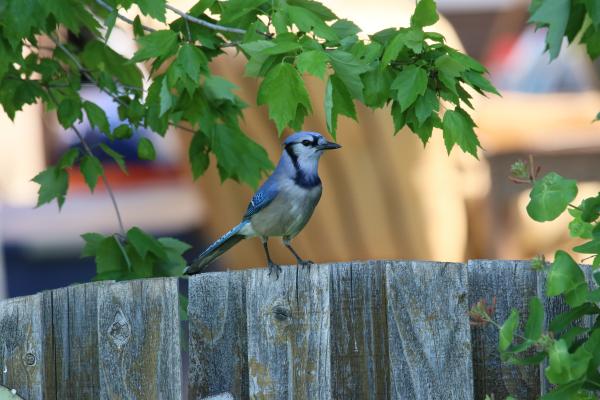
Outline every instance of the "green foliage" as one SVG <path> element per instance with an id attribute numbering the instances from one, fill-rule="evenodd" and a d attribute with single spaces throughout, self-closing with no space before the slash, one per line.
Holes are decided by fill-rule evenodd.
<path id="1" fill-rule="evenodd" d="M 224 52 L 223 47 L 235 47 L 247 57 L 246 74 L 261 81 L 255 102 L 266 107 L 279 135 L 287 128 L 300 129 L 314 107 L 305 85 L 304 73 L 326 80 L 324 108 L 328 131 L 336 138 L 339 115 L 357 120 L 356 101 L 372 108 L 388 107 L 393 117 L 396 131 L 407 125 L 426 145 L 435 127 L 442 130 L 448 152 L 456 145 L 476 157 L 479 143 L 474 131 L 475 125 L 465 110 L 471 107 L 469 89 L 482 93 L 498 93 L 485 77 L 486 69 L 475 60 L 446 45 L 443 35 L 423 30 L 439 19 L 434 0 L 420 0 L 408 27 L 385 29 L 365 39 L 359 38 L 360 29 L 350 21 L 339 18 L 321 3 L 310 0 L 267 1 L 263 0 L 200 0 L 187 11 L 195 20 L 181 18 L 166 25 L 166 0 L 112 0 L 103 5 L 95 0 L 6 0 L 0 4 L 0 105 L 11 118 L 25 105 L 41 101 L 48 110 L 56 110 L 59 123 L 66 129 L 85 120 L 109 139 L 98 146 L 127 174 L 125 158 L 112 148 L 115 141 L 131 139 L 137 129 L 144 128 L 164 137 L 172 125 L 192 131 L 193 137 L 188 154 L 194 180 L 204 173 L 213 158 L 222 180 L 231 179 L 256 187 L 273 166 L 265 150 L 251 139 L 240 127 L 243 109 L 247 106 L 237 95 L 234 84 L 210 71 L 209 63 Z M 88 236 L 87 252 L 96 258 L 99 279 L 140 276 L 154 270 L 157 262 L 166 258 L 139 250 L 138 236 L 130 237 L 121 232 L 121 236 Z M 91 191 L 95 190 L 99 178 L 104 177 L 104 168 L 80 136 L 83 151 L 71 150 L 56 164 L 39 173 L 33 180 L 40 185 L 38 206 L 56 200 L 60 209 L 65 201 L 68 188 L 68 168 L 78 167 Z M 107 42 L 122 9 L 129 9 L 134 5 L 146 16 L 162 24 L 160 29 L 144 27 L 139 15 L 132 17 L 133 36 L 139 48 L 132 57 L 126 57 L 110 48 Z M 104 108 L 81 97 L 82 81 L 93 84 L 113 100 L 118 110 L 119 121 L 109 121 Z M 149 137 L 138 141 L 137 154 L 139 159 L 152 160 L 156 157 L 155 138 Z M 57 34 L 60 27 L 85 40 L 74 43 L 62 42 Z M 143 83 L 142 64 L 149 69 L 152 80 Z M 41 37 L 48 38 L 53 46 L 37 44 Z M 442 99 L 448 109 L 443 119 L 440 113 Z M 80 135 L 76 125 L 68 134 Z"/>
<path id="2" fill-rule="evenodd" d="M 539 222 L 550 221 L 555 219 L 565 211 L 570 202 L 574 200 L 578 191 L 576 181 L 564 178 L 556 173 L 552 172 L 545 176 L 540 180 L 536 181 L 530 194 L 530 201 L 527 207 L 527 211 L 530 217 Z"/>
<path id="3" fill-rule="evenodd" d="M 557 57 L 565 37 L 571 44 L 577 37 L 586 48 L 590 58 L 594 59 L 600 56 L 600 6 L 597 0 L 533 0 L 529 10 L 531 14 L 529 22 L 535 24 L 537 28 L 547 28 L 546 48 L 550 55 L 551 60 Z"/>
<path id="4" fill-rule="evenodd" d="M 518 315 L 512 314 L 500 328 L 499 348 L 503 361 L 518 365 L 547 361 L 548 365 L 545 369 L 545 375 L 549 382 L 555 385 L 553 390 L 541 398 L 547 400 L 570 398 L 577 399 L 595 399 L 593 392 L 600 382 L 598 371 L 600 365 L 600 326 L 597 322 L 600 315 L 600 289 L 595 289 L 587 282 L 583 270 L 568 252 L 558 250 L 549 268 L 540 269 L 547 272 L 545 295 L 549 297 L 562 296 L 568 306 L 568 310 L 554 317 L 544 332 L 544 311 L 541 300 L 535 297 L 531 299 L 526 325 L 523 336 L 515 332 L 518 325 Z M 572 248 L 575 253 L 591 254 L 594 258 L 592 269 L 600 265 L 600 194 L 583 200 L 579 206 L 570 205 L 578 191 L 576 182 L 562 177 L 555 173 L 550 173 L 543 178 L 534 182 L 530 195 L 531 200 L 527 208 L 529 215 L 537 221 L 547 221 L 557 218 L 568 206 L 572 220 L 569 225 L 569 231 L 572 237 L 589 240 L 583 244 Z M 523 182 L 532 181 L 531 172 L 524 162 L 513 164 L 512 174 Z M 583 325 L 581 318 L 587 314 L 597 321 L 590 327 Z M 538 350 L 533 356 L 521 354 L 532 348 Z M 594 276 L 596 284 L 600 283 L 600 271 L 595 271 Z"/>
<path id="5" fill-rule="evenodd" d="M 110 235 L 106 236 L 96 233 L 87 233 L 82 235 L 85 245 L 82 255 L 86 257 L 95 257 L 97 273 L 93 280 L 104 280 L 113 279 L 118 280 L 146 278 L 160 276 L 180 276 L 187 263 L 181 255 L 191 247 L 175 238 L 162 238 L 156 239 L 135 226 L 126 232 L 126 238 L 118 235 Z"/>

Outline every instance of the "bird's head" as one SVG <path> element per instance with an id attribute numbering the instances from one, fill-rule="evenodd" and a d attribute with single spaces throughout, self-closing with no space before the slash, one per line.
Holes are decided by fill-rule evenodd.
<path id="1" fill-rule="evenodd" d="M 318 160 L 325 150 L 337 149 L 341 147 L 339 144 L 327 141 L 321 134 L 314 132 L 298 132 L 288 136 L 284 142 L 284 149 L 292 159 L 296 159 L 299 163 L 314 161 Z"/>

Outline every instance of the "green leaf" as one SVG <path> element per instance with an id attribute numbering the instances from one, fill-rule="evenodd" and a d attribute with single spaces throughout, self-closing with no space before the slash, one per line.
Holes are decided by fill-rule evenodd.
<path id="1" fill-rule="evenodd" d="M 302 73 L 308 73 L 321 79 L 323 79 L 327 66 L 327 62 L 329 59 L 327 53 L 317 50 L 311 50 L 302 53 L 296 58 L 298 70 Z"/>
<path id="2" fill-rule="evenodd" d="M 236 95 L 231 91 L 237 89 L 237 86 L 223 78 L 216 75 L 212 75 L 207 77 L 204 83 L 205 90 L 209 93 L 207 94 L 214 99 L 227 100 L 234 102 L 236 99 Z"/>
<path id="3" fill-rule="evenodd" d="M 62 155 L 57 165 L 58 168 L 61 169 L 72 167 L 79 155 L 79 149 L 77 148 L 71 148 L 66 152 Z"/>
<path id="4" fill-rule="evenodd" d="M 549 361 L 549 365 L 545 370 L 545 374 L 551 384 L 566 384 L 575 381 L 584 376 L 587 371 L 588 365 L 592 358 L 592 356 L 584 346 L 579 347 L 573 354 L 569 353 L 568 347 L 565 340 L 561 339 L 554 342 L 552 346 L 548 349 Z"/>
<path id="5" fill-rule="evenodd" d="M 160 268 L 166 276 L 178 276 L 182 274 L 187 264 L 186 260 L 181 255 L 192 247 L 188 244 L 173 238 L 166 237 L 164 238 L 159 238 L 158 240 L 166 254 L 166 260 L 160 263 Z"/>
<path id="6" fill-rule="evenodd" d="M 414 13 L 411 18 L 411 26 L 416 26 L 420 27 L 429 26 L 434 24 L 438 21 L 439 17 L 436 10 L 436 5 L 434 0 L 420 0 L 417 4 Z"/>
<path id="7" fill-rule="evenodd" d="M 338 115 L 345 115 L 356 120 L 356 110 L 350 94 L 344 83 L 342 81 L 336 74 L 329 77 L 326 88 L 325 101 L 325 111 L 327 127 L 332 136 L 336 139 L 337 119 Z"/>
<path id="8" fill-rule="evenodd" d="M 578 246 L 574 247 L 573 250 L 580 253 L 587 254 L 600 254 L 600 240 L 596 239 L 593 240 Z"/>
<path id="9" fill-rule="evenodd" d="M 513 309 L 507 320 L 503 324 L 500 329 L 499 336 L 499 350 L 502 352 L 507 350 L 511 344 L 513 340 L 516 329 L 518 325 L 519 319 L 519 314 L 517 310 Z"/>
<path id="10" fill-rule="evenodd" d="M 591 223 L 583 221 L 581 217 L 582 211 L 579 209 L 570 208 L 572 209 L 568 209 L 569 215 L 570 213 L 573 219 L 568 226 L 571 237 L 590 239 L 592 238 L 592 231 L 593 227 Z"/>
<path id="11" fill-rule="evenodd" d="M 435 65 L 438 70 L 438 77 L 440 80 L 452 93 L 457 94 L 457 78 L 465 71 L 466 67 L 455 59 L 448 55 L 444 55 L 436 59 Z"/>
<path id="12" fill-rule="evenodd" d="M 174 103 L 174 99 L 172 94 L 168 85 L 168 80 L 163 77 L 160 88 L 159 97 L 160 100 L 159 117 L 161 117 L 172 107 Z"/>
<path id="13" fill-rule="evenodd" d="M 481 92 L 485 91 L 486 92 L 492 93 L 500 96 L 500 94 L 497 90 L 481 73 L 474 71 L 466 71 L 462 73 L 463 79 L 471 86 L 477 89 Z"/>
<path id="14" fill-rule="evenodd" d="M 288 14 L 289 20 L 295 24 L 301 32 L 313 32 L 317 35 L 329 41 L 335 41 L 339 40 L 335 30 L 326 24 L 321 17 L 306 8 L 289 5 L 285 8 Z"/>
<path id="15" fill-rule="evenodd" d="M 590 315 L 600 313 L 600 309 L 594 304 L 589 303 L 585 303 L 581 305 L 573 308 L 554 317 L 550 324 L 549 328 L 553 333 L 558 334 L 570 325 L 575 321 L 579 319 L 585 315 Z"/>
<path id="16" fill-rule="evenodd" d="M 129 243 L 133 246 L 136 251 L 143 259 L 149 253 L 153 254 L 160 259 L 165 260 L 167 256 L 162 246 L 158 240 L 151 236 L 146 233 L 136 226 L 127 231 L 127 239 Z"/>
<path id="17" fill-rule="evenodd" d="M 156 157 L 156 152 L 154 147 L 151 141 L 145 137 L 140 139 L 138 143 L 137 151 L 139 159 L 144 160 L 154 160 Z"/>
<path id="18" fill-rule="evenodd" d="M 219 124 L 214 127 L 211 138 L 212 149 L 217 159 L 217 165 L 222 180 L 230 178 L 239 181 L 245 182 L 256 189 L 263 173 L 267 172 L 273 168 L 273 164 L 271 163 L 265 150 L 245 135 L 236 127 L 232 127 Z"/>
<path id="19" fill-rule="evenodd" d="M 93 192 L 97 183 L 98 178 L 102 175 L 104 171 L 101 163 L 95 156 L 85 155 L 82 160 L 80 165 L 80 169 L 85 179 L 86 183 L 92 192 Z"/>
<path id="20" fill-rule="evenodd" d="M 583 0 L 583 4 L 584 3 L 590 18 L 591 18 L 592 23 L 598 28 L 600 28 L 600 3 L 596 0 Z"/>
<path id="21" fill-rule="evenodd" d="M 143 14 L 147 15 L 156 19 L 162 22 L 165 22 L 165 10 L 166 12 L 165 6 L 166 0 L 138 0 L 136 2 Z"/>
<path id="22" fill-rule="evenodd" d="M 433 112 L 437 113 L 439 110 L 439 100 L 434 90 L 429 88 L 428 87 L 423 96 L 418 97 L 415 104 L 415 115 L 420 125 L 421 124 L 430 117 Z"/>
<path id="23" fill-rule="evenodd" d="M 121 154 L 112 149 L 105 144 L 104 143 L 100 143 L 99 145 L 105 153 L 111 157 L 117 164 L 122 171 L 126 174 L 127 174 L 127 170 L 124 158 Z"/>
<path id="24" fill-rule="evenodd" d="M 391 111 L 394 123 L 394 135 L 398 133 L 405 125 L 406 123 L 405 115 L 401 108 L 399 103 L 395 100 L 392 104 L 392 107 Z"/>
<path id="25" fill-rule="evenodd" d="M 364 91 L 363 93 L 365 105 L 375 108 L 383 107 L 387 102 L 390 96 L 390 87 L 392 80 L 392 75 L 388 69 L 380 70 L 376 68 L 362 75 L 362 79 L 364 87 Z"/>
<path id="26" fill-rule="evenodd" d="M 83 106 L 85 110 L 88 117 L 89 121 L 92 126 L 96 126 L 102 132 L 108 135 L 111 133 L 109 123 L 104 110 L 94 103 L 88 101 L 84 101 Z"/>
<path id="27" fill-rule="evenodd" d="M 83 248 L 81 257 L 95 257 L 97 253 L 100 243 L 104 240 L 105 236 L 98 233 L 86 233 L 81 235 L 85 242 L 84 248 Z"/>
<path id="28" fill-rule="evenodd" d="M 552 171 L 541 179 L 536 181 L 530 194 L 530 201 L 527 207 L 527 211 L 530 217 L 536 221 L 541 222 L 554 220 L 566 209 L 570 202 L 574 200 L 578 192 L 576 180 L 566 179 Z"/>
<path id="29" fill-rule="evenodd" d="M 594 197 L 584 199 L 579 207 L 582 211 L 581 212 L 581 220 L 585 222 L 592 222 L 596 220 L 600 215 L 600 193 Z"/>
<path id="30" fill-rule="evenodd" d="M 298 112 L 303 108 L 306 113 L 311 111 L 310 100 L 303 81 L 297 71 L 290 64 L 282 63 L 273 68 L 267 75 L 261 84 L 258 91 L 257 101 L 258 105 L 267 104 L 269 109 L 269 116 L 275 123 L 279 134 L 291 122 L 295 120 Z"/>
<path id="31" fill-rule="evenodd" d="M 32 180 L 40 185 L 38 192 L 38 199 L 36 207 L 40 206 L 43 204 L 51 202 L 55 198 L 60 210 L 64 203 L 66 194 L 68 187 L 68 173 L 63 169 L 55 166 L 51 166 L 37 175 Z"/>
<path id="32" fill-rule="evenodd" d="M 128 270 L 128 264 L 121 249 L 121 245 L 114 236 L 110 236 L 103 239 L 97 246 L 95 259 L 96 263 L 96 268 L 97 274 L 101 274 L 110 272 L 122 274 Z"/>
<path id="33" fill-rule="evenodd" d="M 446 111 L 443 118 L 443 136 L 447 151 L 450 152 L 455 144 L 458 144 L 463 151 L 471 154 L 477 159 L 477 148 L 480 146 L 479 141 L 474 131 L 474 124 L 465 112 L 459 109 Z"/>
<path id="34" fill-rule="evenodd" d="M 116 128 L 114 129 L 112 134 L 116 139 L 123 140 L 129 139 L 132 137 L 133 133 L 130 126 L 127 124 L 121 124 Z"/>
<path id="35" fill-rule="evenodd" d="M 142 74 L 135 64 L 129 62 L 129 60 L 113 50 L 104 43 L 97 40 L 92 40 L 85 46 L 84 50 L 80 55 L 80 59 L 85 67 L 92 71 L 106 72 L 117 79 L 123 84 L 141 89 L 142 87 Z"/>
<path id="36" fill-rule="evenodd" d="M 556 252 L 554 261 L 547 276 L 547 283 L 546 294 L 551 297 L 559 295 L 564 293 L 568 304 L 572 307 L 577 307 L 585 302 L 588 289 L 583 272 L 569 254 L 561 250 Z"/>
<path id="37" fill-rule="evenodd" d="M 361 62 L 361 60 L 356 59 L 355 56 L 350 53 L 339 50 L 328 52 L 331 64 L 336 74 L 343 82 L 354 99 L 362 100 L 363 86 L 360 76 L 370 68 Z"/>
<path id="38" fill-rule="evenodd" d="M 543 329 L 544 323 L 544 311 L 543 306 L 539 298 L 533 296 L 530 300 L 528 310 L 528 317 L 524 332 L 524 337 L 529 340 L 533 342 L 537 341 L 541 337 Z"/>
<path id="39" fill-rule="evenodd" d="M 209 139 L 203 132 L 196 132 L 194 135 L 191 143 L 189 147 L 189 158 L 191 166 L 193 178 L 194 180 L 201 176 L 205 172 L 209 165 Z"/>
<path id="40" fill-rule="evenodd" d="M 551 60 L 558 56 L 566 29 L 570 12 L 571 0 L 542 0 L 538 8 L 530 17 L 529 22 L 534 23 L 539 27 L 548 27 L 546 39 L 547 48 L 550 54 Z"/>
<path id="41" fill-rule="evenodd" d="M 403 28 L 398 31 L 387 45 L 384 51 L 381 61 L 381 65 L 383 66 L 387 65 L 398 57 L 404 48 L 410 48 L 413 52 L 418 54 L 422 52 L 425 35 L 421 29 L 409 29 Z"/>
<path id="42" fill-rule="evenodd" d="M 81 103 L 75 98 L 68 97 L 59 103 L 57 113 L 58 119 L 61 125 L 66 129 L 70 128 L 75 122 L 77 120 L 82 118 Z"/>
<path id="43" fill-rule="evenodd" d="M 585 44 L 589 56 L 593 61 L 600 56 L 600 27 L 596 27 L 591 24 L 586 30 L 584 34 L 581 39 L 581 43 Z"/>
<path id="44" fill-rule="evenodd" d="M 177 47 L 178 38 L 176 32 L 169 30 L 159 30 L 148 35 L 140 37 L 136 40 L 141 48 L 133 55 L 132 62 L 137 62 L 156 57 L 163 57 L 174 53 Z"/>
<path id="45" fill-rule="evenodd" d="M 419 67 L 411 65 L 403 69 L 396 77 L 391 86 L 392 89 L 397 91 L 396 97 L 403 111 L 406 111 L 415 101 L 418 97 L 423 95 L 427 89 L 428 79 L 427 71 Z"/>
<path id="46" fill-rule="evenodd" d="M 201 71 L 208 71 L 208 60 L 202 51 L 195 46 L 186 43 L 181 46 L 178 54 L 177 61 L 182 68 L 182 69 L 191 80 L 195 82 L 199 82 L 199 78 Z"/>

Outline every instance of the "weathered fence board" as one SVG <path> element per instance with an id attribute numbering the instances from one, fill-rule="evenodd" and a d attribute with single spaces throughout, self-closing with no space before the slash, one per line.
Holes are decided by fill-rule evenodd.
<path id="1" fill-rule="evenodd" d="M 154 279 L 124 282 L 100 286 L 98 290 L 98 327 L 100 398 L 107 399 L 181 399 L 181 391 L 178 298 L 177 283 L 175 279 Z"/>
<path id="2" fill-rule="evenodd" d="M 481 299 L 485 299 L 489 305 L 495 297 L 496 303 L 493 318 L 498 321 L 505 321 L 513 308 L 517 309 L 521 317 L 521 330 L 528 315 L 528 300 L 537 294 L 537 277 L 538 273 L 530 268 L 530 261 L 511 261 L 477 260 L 468 262 L 469 276 L 469 304 L 474 304 Z M 540 394 L 540 374 L 539 367 L 535 365 L 521 366 L 509 365 L 501 362 L 498 350 L 498 331 L 494 326 L 473 326 L 471 330 L 472 336 L 474 378 L 475 388 L 475 397 L 479 399 L 492 394 L 499 399 L 503 399 L 510 395 L 522 400 L 537 399 Z"/>
<path id="3" fill-rule="evenodd" d="M 248 344 L 249 392 L 251 398 L 266 399 L 330 399 L 331 372 L 330 367 L 330 318 L 329 297 L 330 279 L 328 266 L 301 270 L 295 267 L 284 267 L 277 281 L 264 269 L 256 269 L 248 271 L 246 292 L 247 310 Z"/>
<path id="4" fill-rule="evenodd" d="M 25 399 L 181 399 L 179 328 L 177 280 L 172 278 L 114 283 L 104 282 L 73 286 L 0 302 L 0 384 L 14 390 Z"/>
<path id="5" fill-rule="evenodd" d="M 393 399 L 473 399 L 471 355 L 467 297 L 467 270 L 463 264 L 415 262 L 388 262 L 386 266 L 386 283 L 390 362 Z"/>
<path id="6" fill-rule="evenodd" d="M 489 394 L 500 400 L 510 394 L 522 400 L 537 398 L 548 386 L 538 365 L 518 367 L 501 363 L 497 348 L 498 331 L 492 326 L 469 328 L 468 308 L 481 299 L 495 303 L 494 320 L 504 322 L 513 307 L 519 310 L 524 325 L 529 298 L 543 293 L 545 284 L 541 274 L 530 269 L 530 262 L 480 260 L 462 264 L 409 261 L 375 261 L 320 265 L 307 269 L 285 266 L 278 281 L 264 269 L 198 275 L 189 279 L 190 366 L 187 386 L 190 399 L 483 399 Z M 79 285 L 0 302 L 0 383 L 28 399 L 181 399 L 182 389 L 177 279 L 169 278 L 114 283 L 108 282 Z M 545 302 L 546 323 L 565 308 L 561 300 L 554 298 Z"/>
<path id="7" fill-rule="evenodd" d="M 330 296 L 331 316 L 331 359 L 332 399 L 389 399 L 388 338 L 386 313 L 381 311 L 386 310 L 385 281 L 385 273 L 382 262 L 341 263 L 331 267 L 331 292 Z"/>
<path id="8" fill-rule="evenodd" d="M 99 391 L 98 356 L 97 305 L 97 295 L 98 287 L 102 284 L 87 284 L 67 287 L 43 293 L 45 302 L 44 313 L 46 322 L 45 329 L 48 339 L 48 345 L 44 347 L 47 382 L 46 389 L 47 396 L 58 399 L 97 398 Z"/>
<path id="9" fill-rule="evenodd" d="M 42 320 L 42 293 L 31 296 L 11 299 L 0 302 L 0 367 L 1 377 L 0 384 L 11 389 L 15 389 L 20 396 L 27 399 L 35 399 L 42 398 L 44 381 L 43 345 L 44 335 Z"/>
<path id="10" fill-rule="evenodd" d="M 236 399 L 248 399 L 247 329 L 246 324 L 246 273 L 208 273 L 190 277 L 188 302 L 190 364 L 189 373 L 189 399 L 196 399 L 228 392 Z"/>

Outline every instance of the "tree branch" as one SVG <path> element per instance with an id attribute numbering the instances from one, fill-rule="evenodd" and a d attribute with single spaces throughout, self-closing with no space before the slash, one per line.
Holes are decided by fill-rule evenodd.
<path id="1" fill-rule="evenodd" d="M 191 22 L 214 30 L 233 33 L 244 34 L 248 31 L 243 29 L 223 26 L 205 21 L 198 18 L 192 16 L 174 7 L 167 3 L 166 2 L 165 7 L 170 10 L 177 14 L 186 20 Z"/>
<path id="2" fill-rule="evenodd" d="M 113 191 L 103 170 L 101 177 L 105 187 L 108 193 L 114 208 L 122 236 L 125 237 L 126 233 L 119 208 Z M 74 125 L 70 127 L 74 131 L 82 145 L 86 154 L 91 157 L 95 157 L 90 147 L 81 133 Z M 58 106 L 57 100 L 53 93 L 49 89 L 48 94 L 54 103 Z"/>
<path id="3" fill-rule="evenodd" d="M 120 13 L 108 4 L 102 0 L 96 0 L 96 3 L 105 9 L 110 12 L 114 12 L 116 11 L 116 17 L 132 25 L 134 24 L 134 21 L 125 16 L 120 14 Z M 154 28 L 141 24 L 141 27 L 146 31 L 151 33 L 157 31 Z"/>

